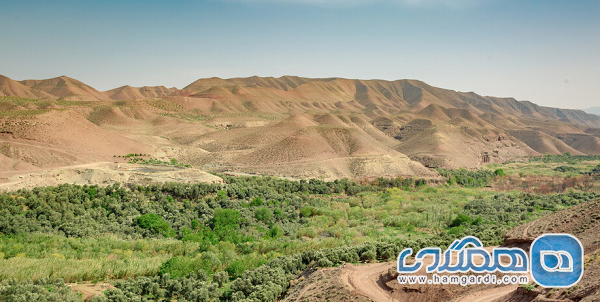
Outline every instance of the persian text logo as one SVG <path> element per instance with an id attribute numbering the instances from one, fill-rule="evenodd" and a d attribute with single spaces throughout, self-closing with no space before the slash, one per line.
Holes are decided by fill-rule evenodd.
<path id="1" fill-rule="evenodd" d="M 432 262 L 426 268 L 426 273 L 491 273 L 498 272 L 502 273 L 523 274 L 531 273 L 535 282 L 544 287 L 570 287 L 577 283 L 583 274 L 583 248 L 579 240 L 568 234 L 546 234 L 537 238 L 532 244 L 530 258 L 523 249 L 498 247 L 493 249 L 491 254 L 484 248 L 480 240 L 473 236 L 467 236 L 459 240 L 455 240 L 446 251 L 433 247 L 421 249 L 415 256 L 415 263 L 411 265 L 406 264 L 406 258 L 414 253 L 411 248 L 405 249 L 399 253 L 397 269 L 399 274 L 413 274 L 420 270 L 424 264 L 425 256 L 433 256 Z M 479 258 L 478 264 L 474 258 Z"/>

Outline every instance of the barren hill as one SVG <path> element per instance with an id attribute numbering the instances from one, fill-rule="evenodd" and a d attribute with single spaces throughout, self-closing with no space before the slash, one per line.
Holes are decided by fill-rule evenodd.
<path id="1" fill-rule="evenodd" d="M 104 92 L 105 95 L 114 100 L 134 100 L 148 98 L 153 98 L 169 96 L 175 94 L 179 92 L 179 90 L 175 88 L 167 88 L 164 86 L 158 86 L 152 87 L 148 86 L 140 87 L 132 87 L 127 85 Z"/>
<path id="2" fill-rule="evenodd" d="M 127 138 L 115 131 L 96 126 L 80 114 L 72 110 L 57 110 L 30 116 L 25 119 L 0 119 L 0 151 L 4 157 L 0 159 L 1 165 L 7 168 L 3 171 L 18 170 L 26 170 L 86 163 L 90 162 L 111 160 L 114 154 L 142 153 L 151 152 L 152 148 L 145 144 Z"/>
<path id="3" fill-rule="evenodd" d="M 148 98 L 164 97 L 181 93 L 177 88 L 168 88 L 164 86 L 155 86 L 133 87 L 127 85 L 103 92 L 101 92 L 90 86 L 78 80 L 65 76 L 61 76 L 49 79 L 37 80 L 29 79 L 31 80 L 16 81 L 2 75 L 0 75 L 0 95 L 9 96 L 15 96 L 34 99 L 69 100 L 85 101 L 134 100 Z"/>
<path id="4" fill-rule="evenodd" d="M 42 91 L 61 99 L 68 100 L 108 100 L 108 98 L 95 89 L 77 80 L 64 76 L 43 80 L 24 80 L 19 83 L 38 91 Z"/>
<path id="5" fill-rule="evenodd" d="M 132 150 L 141 150 L 166 160 L 174 158 L 208 170 L 245 172 L 300 177 L 321 177 L 325 178 L 391 176 L 436 176 L 435 172 L 426 167 L 473 168 L 487 163 L 501 162 L 520 156 L 549 153 L 587 154 L 600 152 L 600 117 L 580 111 L 544 107 L 510 98 L 487 97 L 470 92 L 459 92 L 434 87 L 417 80 L 360 80 L 337 78 L 314 79 L 291 76 L 276 78 L 255 77 L 226 79 L 216 78 L 200 79 L 181 90 L 161 86 L 136 88 L 127 85 L 102 93 L 79 81 L 64 76 L 46 80 L 28 80 L 19 82 L 0 76 L 0 90 L 1 94 L 27 98 L 3 97 L 0 104 L 0 143 L 19 143 L 16 134 L 24 129 L 2 130 L 16 121 L 31 123 L 41 116 L 53 118 L 56 135 L 66 135 L 63 127 L 79 129 L 85 124 L 88 130 L 68 133 L 76 145 L 52 146 L 70 155 L 74 146 L 79 146 L 77 158 L 62 156 L 43 162 L 54 166 L 125 154 Z M 38 160 L 2 151 L 3 158 L 11 159 L 11 170 L 40 165 Z M 48 146 L 44 129 L 27 137 L 27 144 Z M 100 135 L 101 131 L 117 135 L 93 145 L 83 143 L 92 135 Z M 61 119 L 74 119 L 80 124 L 59 124 Z M 36 124 L 30 129 L 39 129 L 42 125 Z M 65 110 L 76 116 L 64 115 Z"/>
<path id="6" fill-rule="evenodd" d="M 7 77 L 0 75 L 0 95 L 5 96 L 20 96 L 20 97 L 36 99 L 41 98 L 53 98 L 53 96 L 49 94 L 42 91 L 37 91 L 30 88 L 22 84 Z"/>
<path id="7" fill-rule="evenodd" d="M 200 79 L 182 89 L 192 96 L 219 99 L 227 98 L 233 101 L 243 101 L 250 102 L 254 101 L 299 102 L 301 106 L 310 108 L 315 107 L 324 107 L 323 103 L 333 103 L 336 108 L 342 105 L 336 102 L 353 103 L 356 107 L 370 112 L 377 111 L 386 114 L 392 114 L 407 111 L 415 112 L 432 104 L 448 109 L 464 109 L 476 115 L 484 113 L 507 114 L 533 118 L 541 118 L 566 121 L 592 127 L 600 127 L 600 117 L 580 110 L 561 109 L 540 106 L 527 101 L 520 102 L 512 98 L 506 98 L 484 97 L 471 92 L 467 93 L 453 91 L 434 87 L 417 80 L 399 80 L 395 81 L 373 80 L 355 80 L 336 78 L 316 79 L 286 76 L 278 78 L 263 78 L 259 77 L 224 79 L 216 78 Z"/>
<path id="8" fill-rule="evenodd" d="M 575 286 L 569 289 L 548 289 L 538 288 L 529 292 L 521 290 L 516 291 L 509 297 L 497 300 L 500 301 L 600 301 L 600 286 L 598 282 L 600 275 L 600 263 L 596 260 L 600 253 L 600 242 L 597 235 L 600 230 L 600 199 L 591 202 L 563 210 L 529 223 L 520 226 L 507 233 L 505 237 L 505 244 L 511 246 L 517 245 L 528 249 L 535 238 L 544 233 L 567 233 L 576 236 L 583 245 L 585 255 L 584 259 L 585 265 L 584 274 L 580 282 Z M 546 300 L 541 297 L 549 298 L 553 300 Z"/>

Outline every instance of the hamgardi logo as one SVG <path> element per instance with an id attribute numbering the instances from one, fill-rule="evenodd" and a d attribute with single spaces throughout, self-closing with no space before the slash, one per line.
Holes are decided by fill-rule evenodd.
<path id="1" fill-rule="evenodd" d="M 531 275 L 534 281 L 543 287 L 560 288 L 571 287 L 580 281 L 583 275 L 584 269 L 584 265 L 583 261 L 584 253 L 583 247 L 580 241 L 575 237 L 569 234 L 545 234 L 536 238 L 532 244 L 530 249 L 531 265 Z"/>
<path id="2" fill-rule="evenodd" d="M 415 262 L 409 266 L 405 259 L 413 253 L 411 247 L 403 250 L 399 253 L 397 269 L 399 282 L 403 284 L 408 283 L 431 284 L 460 284 L 464 286 L 471 284 L 525 284 L 529 282 L 529 273 L 534 281 L 542 287 L 553 288 L 571 287 L 579 282 L 583 275 L 583 246 L 577 238 L 569 234 L 545 234 L 536 238 L 532 244 L 528 255 L 522 248 L 514 248 L 498 247 L 493 249 L 491 253 L 484 249 L 482 242 L 475 236 L 467 236 L 459 240 L 455 240 L 442 254 L 442 249 L 435 247 L 423 248 L 415 256 Z M 425 269 L 425 273 L 435 273 L 431 279 L 426 276 L 406 276 L 415 273 L 421 269 L 427 256 L 432 256 L 432 261 Z M 437 273 L 474 273 L 479 274 L 488 273 L 484 276 L 480 275 L 437 275 Z M 510 274 L 500 278 L 489 273 L 497 273 Z"/>

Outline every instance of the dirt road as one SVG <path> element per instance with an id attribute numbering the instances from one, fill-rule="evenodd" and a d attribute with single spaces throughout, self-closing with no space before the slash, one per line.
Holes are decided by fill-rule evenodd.
<path id="1" fill-rule="evenodd" d="M 395 262 L 380 263 L 361 265 L 356 265 L 348 264 L 344 267 L 345 271 L 341 276 L 346 285 L 361 295 L 371 299 L 376 302 L 400 302 L 402 300 L 394 299 L 393 294 L 393 289 L 386 285 L 382 280 L 381 276 L 387 274 L 389 268 L 394 266 Z M 458 302 L 480 302 L 493 301 L 509 294 L 518 288 L 518 285 L 509 285 L 500 287 L 490 288 L 470 293 L 462 297 L 452 300 Z M 427 257 L 423 268 L 430 264 L 431 259 Z M 486 247 L 489 252 L 495 247 Z"/>
<path id="2" fill-rule="evenodd" d="M 350 264 L 346 264 L 347 271 L 342 275 L 342 278 L 349 287 L 364 296 L 377 302 L 381 301 L 382 302 L 394 301 L 389 288 L 380 280 L 380 276 L 387 273 L 387 271 L 390 267 L 394 266 L 395 262 L 388 262 L 384 263 L 355 266 Z"/>
<path id="3" fill-rule="evenodd" d="M 497 299 L 508 295 L 518 288 L 518 285 L 510 285 L 506 286 L 494 288 L 481 291 L 473 292 L 453 301 L 458 302 L 489 302 L 494 301 Z"/>

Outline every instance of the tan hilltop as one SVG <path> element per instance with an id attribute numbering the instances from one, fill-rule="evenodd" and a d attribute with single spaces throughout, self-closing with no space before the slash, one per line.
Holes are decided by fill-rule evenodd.
<path id="1" fill-rule="evenodd" d="M 127 85 L 121 87 L 104 92 L 104 94 L 113 100 L 132 100 L 148 98 L 155 98 L 167 96 L 176 94 L 180 91 L 176 88 L 168 88 L 164 86 L 159 86 L 151 87 L 147 86 L 141 87 L 134 87 Z"/>
<path id="2" fill-rule="evenodd" d="M 90 100 L 109 100 L 106 96 L 92 87 L 85 84 L 77 80 L 64 76 L 43 80 L 28 80 L 20 81 L 20 83 L 32 89 L 32 91 L 43 91 L 57 98 L 67 100 L 79 100 L 83 99 Z"/>
<path id="3" fill-rule="evenodd" d="M 438 174 L 431 167 L 473 168 L 489 162 L 501 162 L 520 156 L 549 153 L 600 154 L 600 117 L 577 110 L 551 108 L 513 99 L 482 96 L 471 92 L 460 92 L 434 87 L 417 80 L 360 80 L 337 78 L 312 79 L 292 76 L 235 78 L 231 79 L 211 78 L 198 80 L 180 90 L 163 86 L 138 88 L 127 86 L 101 92 L 79 81 L 64 76 L 46 80 L 16 81 L 0 76 L 0 94 L 8 96 L 0 99 L 0 165 L 5 172 L 110 160 L 115 156 L 139 152 L 164 159 L 174 158 L 204 170 L 255 173 L 296 177 L 353 178 L 384 176 L 415 176 L 434 177 Z"/>
<path id="4" fill-rule="evenodd" d="M 43 91 L 34 90 L 22 84 L 7 77 L 0 75 L 0 95 L 5 96 L 3 95 L 10 96 L 18 96 L 28 98 L 40 98 L 44 99 L 51 98 L 55 97 Z"/>

